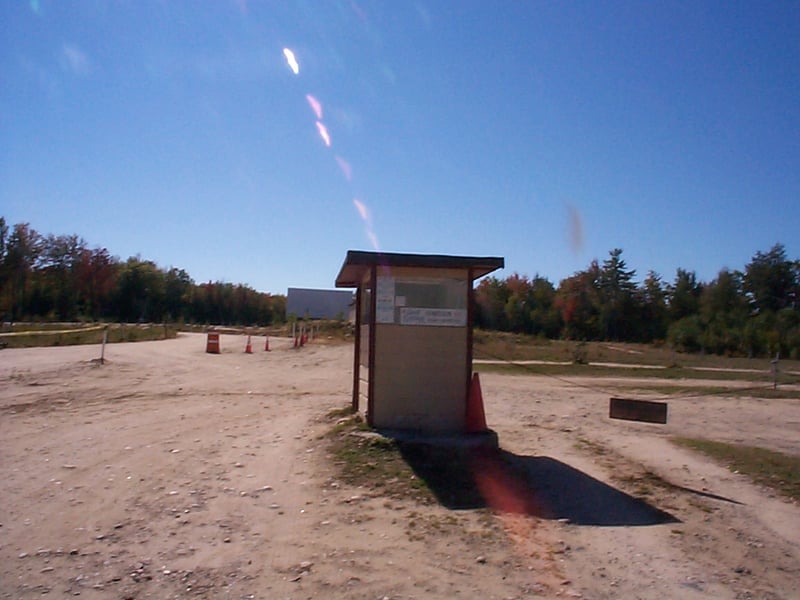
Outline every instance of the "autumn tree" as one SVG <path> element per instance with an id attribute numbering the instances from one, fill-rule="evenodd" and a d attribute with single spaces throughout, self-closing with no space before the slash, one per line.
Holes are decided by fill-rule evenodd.
<path id="1" fill-rule="evenodd" d="M 119 269 L 118 261 L 111 256 L 106 248 L 96 248 L 91 250 L 86 248 L 81 252 L 77 267 L 77 291 L 82 313 L 86 316 L 94 320 L 104 317 L 116 316 L 116 312 L 112 304 L 112 293 L 115 291 Z"/>
<path id="2" fill-rule="evenodd" d="M 77 281 L 78 269 L 82 254 L 86 247 L 86 242 L 77 235 L 61 235 L 57 236 L 50 234 L 43 239 L 40 259 L 37 269 L 38 290 L 40 301 L 46 303 L 42 306 L 32 308 L 32 312 L 39 314 L 51 314 L 59 320 L 71 320 L 76 318 L 78 313 L 78 285 Z"/>
<path id="3" fill-rule="evenodd" d="M 587 270 L 578 272 L 560 282 L 555 298 L 555 307 L 559 310 L 563 324 L 562 336 L 568 339 L 589 340 L 600 339 L 602 335 L 600 285 L 601 270 L 597 261 L 593 261 Z"/>
<path id="4" fill-rule="evenodd" d="M 27 223 L 21 223 L 15 225 L 5 244 L 5 254 L 3 258 L 3 267 L 6 291 L 8 295 L 11 321 L 18 320 L 28 312 L 28 294 L 31 277 L 40 257 L 42 248 L 42 237 Z"/>

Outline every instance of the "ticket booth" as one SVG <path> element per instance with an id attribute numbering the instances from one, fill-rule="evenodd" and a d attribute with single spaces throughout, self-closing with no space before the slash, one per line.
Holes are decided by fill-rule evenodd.
<path id="1" fill-rule="evenodd" d="M 349 251 L 336 280 L 336 288 L 356 288 L 356 326 L 352 401 L 354 409 L 365 413 L 368 424 L 376 428 L 420 431 L 435 433 L 458 433 L 464 431 L 472 367 L 473 281 L 504 266 L 504 258 L 408 254 L 356 251 Z"/>

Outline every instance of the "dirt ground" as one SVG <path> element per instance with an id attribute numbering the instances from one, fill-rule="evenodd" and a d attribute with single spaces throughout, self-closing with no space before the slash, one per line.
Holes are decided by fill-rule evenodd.
<path id="1" fill-rule="evenodd" d="M 322 435 L 333 426 L 328 413 L 349 403 L 352 380 L 352 346 L 316 342 L 295 351 L 287 340 L 270 339 L 272 352 L 264 352 L 263 338 L 254 341 L 254 354 L 245 354 L 243 337 L 222 335 L 222 355 L 206 355 L 204 335 L 185 334 L 174 340 L 108 346 L 105 365 L 97 363 L 98 346 L 0 350 L 0 598 L 171 598 L 519 598 L 540 597 L 613 598 L 800 598 L 800 507 L 669 441 L 675 435 L 745 443 L 800 455 L 800 401 L 711 396 L 670 401 L 668 426 L 608 420 L 608 397 L 619 381 L 581 379 L 586 388 L 545 377 L 484 374 L 481 379 L 488 423 L 498 434 L 504 456 L 542 484 L 535 497 L 517 505 L 513 484 L 489 462 L 475 468 L 487 499 L 485 508 L 455 509 L 437 503 L 423 504 L 369 487 L 356 489 L 340 481 Z"/>

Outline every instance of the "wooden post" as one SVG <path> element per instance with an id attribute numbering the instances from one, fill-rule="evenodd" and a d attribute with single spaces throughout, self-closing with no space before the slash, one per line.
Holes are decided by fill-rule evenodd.
<path id="1" fill-rule="evenodd" d="M 466 355 L 465 376 L 466 382 L 464 402 L 465 411 L 464 409 L 465 421 L 469 409 L 471 397 L 471 390 L 473 375 L 472 371 L 473 369 L 473 330 L 474 308 L 474 292 L 473 288 L 474 274 L 474 268 L 469 268 L 467 272 L 467 313 L 466 346 Z"/>
<path id="2" fill-rule="evenodd" d="M 377 280 L 377 263 L 372 263 L 370 270 L 370 281 L 369 285 L 370 295 L 369 301 L 370 303 L 368 317 L 368 366 L 367 403 L 366 415 L 367 423 L 370 427 L 374 427 L 375 377 L 375 372 L 376 324 L 377 296 L 376 292 Z"/>
<path id="3" fill-rule="evenodd" d="M 363 281 L 357 287 L 355 304 L 354 353 L 353 378 L 353 392 L 351 404 L 351 409 L 353 413 L 358 412 L 359 408 L 360 380 L 360 363 L 361 341 L 361 327 L 362 311 L 361 306 Z"/>
<path id="4" fill-rule="evenodd" d="M 779 351 L 776 355 L 775 359 L 771 361 L 771 368 L 773 379 L 773 390 L 777 390 L 778 381 L 779 361 Z"/>
<path id="5" fill-rule="evenodd" d="M 104 364 L 104 359 L 105 347 L 107 342 L 108 334 L 108 326 L 107 324 L 105 328 L 104 328 L 102 341 L 101 350 L 100 364 Z"/>

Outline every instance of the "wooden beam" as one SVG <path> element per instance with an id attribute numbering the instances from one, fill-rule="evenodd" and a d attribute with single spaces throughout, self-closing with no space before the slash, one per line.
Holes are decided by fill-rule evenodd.
<path id="1" fill-rule="evenodd" d="M 352 412 L 358 412 L 359 408 L 360 379 L 361 326 L 362 310 L 361 305 L 363 284 L 358 287 L 356 292 L 355 321 L 354 359 L 353 392 L 351 406 Z"/>
<path id="2" fill-rule="evenodd" d="M 377 300 L 376 296 L 377 274 L 377 265 L 372 263 L 370 271 L 370 305 L 368 319 L 369 334 L 368 347 L 368 385 L 367 414 L 367 423 L 370 427 L 374 427 L 375 380 L 375 359 L 376 337 L 376 320 Z"/>
<path id="3" fill-rule="evenodd" d="M 467 308 L 466 371 L 466 380 L 464 404 L 465 410 L 465 414 L 469 402 L 471 381 L 472 381 L 473 353 L 473 322 L 475 311 L 475 305 L 473 284 L 474 276 L 474 269 L 470 267 L 468 270 L 467 285 Z"/>

